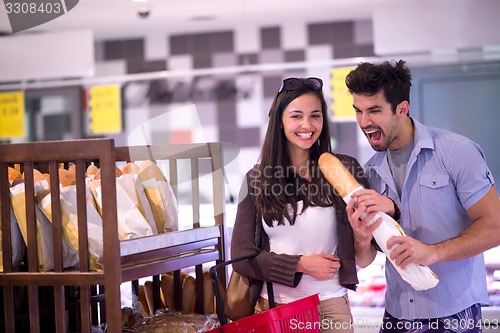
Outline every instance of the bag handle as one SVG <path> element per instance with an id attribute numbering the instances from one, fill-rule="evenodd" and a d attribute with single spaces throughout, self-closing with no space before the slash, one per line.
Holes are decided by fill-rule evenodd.
<path id="1" fill-rule="evenodd" d="M 245 260 L 250 259 L 256 256 L 258 254 L 251 254 L 241 257 L 232 259 L 215 265 L 210 268 L 210 275 L 213 287 L 216 300 L 216 306 L 218 318 L 221 326 L 227 324 L 227 319 L 224 315 L 223 302 L 220 294 L 220 290 L 217 276 L 217 272 L 219 268 L 224 267 L 233 263 Z M 269 298 L 269 308 L 275 308 L 274 293 L 272 283 L 273 282 L 267 281 L 266 282 Z"/>

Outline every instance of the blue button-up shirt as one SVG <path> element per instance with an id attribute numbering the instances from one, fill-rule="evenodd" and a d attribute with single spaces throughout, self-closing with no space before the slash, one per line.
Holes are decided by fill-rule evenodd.
<path id="1" fill-rule="evenodd" d="M 386 152 L 377 152 L 365 165 L 371 188 L 393 199 L 401 209 L 401 225 L 406 234 L 427 244 L 435 244 L 457 236 L 472 223 L 465 212 L 486 194 L 494 183 L 492 175 L 486 163 L 483 151 L 477 144 L 466 138 L 455 133 L 425 126 L 414 120 L 414 147 L 409 160 L 405 180 L 400 199 L 387 160 Z M 440 281 L 436 287 L 423 291 L 417 291 L 401 278 L 390 262 L 386 260 L 386 272 L 387 285 L 386 298 L 386 310 L 393 316 L 400 319 L 415 319 L 443 317 L 457 313 L 475 303 L 488 304 L 488 299 L 483 254 L 469 258 L 455 261 L 437 263 L 430 266 Z"/>

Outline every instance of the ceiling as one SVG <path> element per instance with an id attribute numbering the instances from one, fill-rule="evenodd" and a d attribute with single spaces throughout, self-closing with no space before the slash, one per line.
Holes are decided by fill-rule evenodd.
<path id="1" fill-rule="evenodd" d="M 151 0 L 136 2 L 129 0 L 80 0 L 74 8 L 62 16 L 44 24 L 15 34 L 54 31 L 84 30 L 92 29 L 96 40 L 109 39 L 116 39 L 153 33 L 173 34 L 231 29 L 243 29 L 247 26 L 273 26 L 296 23 L 298 24 L 320 22 L 327 22 L 360 19 L 370 19 L 374 8 L 379 5 L 394 2 L 400 2 L 403 0 L 310 0 L 306 1 L 294 0 Z M 12 32 L 5 7 L 1 2 L 0 7 L 0 32 L 7 33 Z M 147 11 L 149 15 L 138 15 L 140 10 Z"/>

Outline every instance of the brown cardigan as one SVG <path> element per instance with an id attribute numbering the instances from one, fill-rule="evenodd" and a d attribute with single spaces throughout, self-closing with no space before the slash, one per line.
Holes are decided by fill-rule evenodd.
<path id="1" fill-rule="evenodd" d="M 263 229 L 261 220 L 257 221 L 257 215 L 254 201 L 248 193 L 253 173 L 251 169 L 246 175 L 246 179 L 240 191 L 236 217 L 231 242 L 231 258 L 238 258 L 255 253 L 256 257 L 233 264 L 233 269 L 249 278 L 251 288 L 252 302 L 255 306 L 265 281 L 269 281 L 296 288 L 303 274 L 296 271 L 296 267 L 301 255 L 278 254 L 270 251 L 269 239 Z M 337 254 L 341 263 L 339 274 L 340 284 L 349 289 L 355 290 L 358 283 L 354 250 L 353 233 L 345 208 L 345 203 L 341 200 L 337 200 L 342 206 L 336 208 L 336 217 L 338 229 L 338 245 Z M 335 154 L 351 172 L 362 186 L 368 188 L 369 186 L 363 170 L 358 161 L 354 158 L 346 155 Z"/>

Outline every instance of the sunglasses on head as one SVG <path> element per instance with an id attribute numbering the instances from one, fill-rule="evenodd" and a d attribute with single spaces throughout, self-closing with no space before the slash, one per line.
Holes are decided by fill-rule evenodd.
<path id="1" fill-rule="evenodd" d="M 290 78 L 284 79 L 282 83 L 278 93 L 280 93 L 285 89 L 289 91 L 292 91 L 297 89 L 304 84 L 307 83 L 315 89 L 313 90 L 318 90 L 322 89 L 323 85 L 323 81 L 321 79 L 314 77 L 311 77 L 307 78 Z"/>

